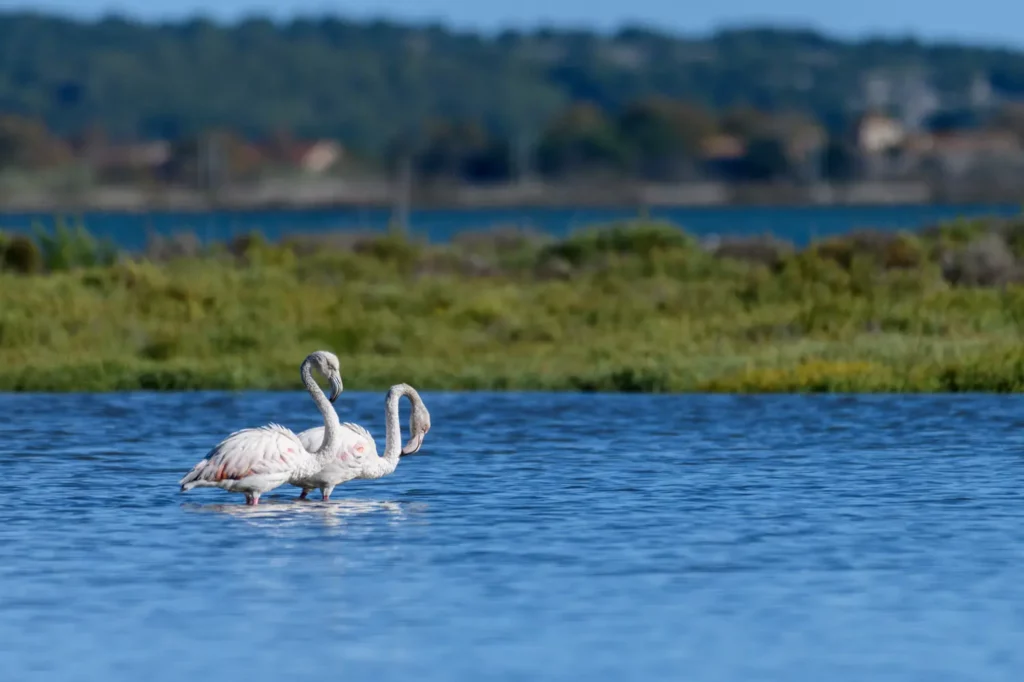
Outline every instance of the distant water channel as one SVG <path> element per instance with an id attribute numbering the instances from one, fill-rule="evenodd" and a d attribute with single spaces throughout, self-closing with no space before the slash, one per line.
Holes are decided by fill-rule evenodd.
<path id="1" fill-rule="evenodd" d="M 843 233 L 859 228 L 874 228 L 888 230 L 915 229 L 941 221 L 964 217 L 993 215 L 1012 216 L 1022 212 L 1018 205 L 972 205 L 950 206 L 923 205 L 919 206 L 821 207 L 772 208 L 738 207 L 651 209 L 650 217 L 672 220 L 696 235 L 761 235 L 770 233 L 801 245 L 814 238 Z M 375 209 L 334 209 L 193 213 L 91 213 L 80 216 L 93 234 L 110 238 L 124 249 L 137 250 L 144 248 L 150 233 L 167 234 L 181 230 L 192 231 L 203 241 L 223 241 L 240 234 L 258 230 L 274 241 L 287 234 L 321 232 L 333 230 L 385 230 L 391 218 L 391 211 Z M 503 226 L 519 226 L 561 236 L 576 228 L 618 220 L 637 217 L 637 210 L 569 209 L 529 209 L 488 210 L 424 210 L 411 212 L 410 225 L 412 233 L 435 242 L 446 242 L 459 232 Z M 53 214 L 0 214 L 0 229 L 29 231 L 36 220 L 52 226 Z"/>

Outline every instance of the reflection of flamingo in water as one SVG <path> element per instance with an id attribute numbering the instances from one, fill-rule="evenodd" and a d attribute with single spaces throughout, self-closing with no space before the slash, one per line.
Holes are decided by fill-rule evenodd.
<path id="1" fill-rule="evenodd" d="M 300 369 L 302 380 L 324 418 L 325 434 L 321 446 L 315 450 L 307 449 L 295 433 L 277 424 L 237 431 L 213 448 L 180 482 L 182 493 L 197 487 L 217 487 L 233 492 L 244 493 L 248 505 L 258 505 L 260 495 L 285 483 L 294 475 L 305 476 L 315 473 L 332 459 L 341 426 L 337 415 L 331 404 L 343 390 L 339 361 L 335 355 L 326 351 L 315 351 L 304 360 Z M 327 398 L 312 376 L 314 367 L 332 384 L 331 398 Z"/>
<path id="2" fill-rule="evenodd" d="M 345 526 L 347 521 L 363 515 L 383 513 L 395 520 L 405 519 L 407 506 L 414 513 L 420 510 L 416 504 L 404 505 L 391 501 L 379 501 L 360 499 L 347 499 L 337 500 L 327 505 L 312 505 L 294 501 L 276 500 L 272 499 L 257 506 L 242 506 L 231 504 L 187 504 L 182 507 L 189 511 L 201 513 L 221 513 L 252 521 L 273 520 L 273 527 L 279 529 L 289 527 L 300 522 L 304 518 L 317 518 L 327 526 Z"/>
<path id="3" fill-rule="evenodd" d="M 424 437 L 431 427 L 430 415 L 417 391 L 406 383 L 391 386 L 386 398 L 385 409 L 386 437 L 383 457 L 378 456 L 376 444 L 370 433 L 363 427 L 350 423 L 343 424 L 339 437 L 335 438 L 333 456 L 323 468 L 312 474 L 306 471 L 298 472 L 289 479 L 290 484 L 303 489 L 298 499 L 305 499 L 310 489 L 319 488 L 324 501 L 328 500 L 336 485 L 355 479 L 376 479 L 392 473 L 397 466 L 400 456 L 415 453 L 420 449 Z M 404 447 L 400 447 L 401 439 L 398 402 L 403 396 L 409 398 L 411 403 L 410 426 L 411 437 Z M 315 427 L 300 433 L 298 437 L 307 451 L 318 448 L 324 440 L 325 427 Z"/>

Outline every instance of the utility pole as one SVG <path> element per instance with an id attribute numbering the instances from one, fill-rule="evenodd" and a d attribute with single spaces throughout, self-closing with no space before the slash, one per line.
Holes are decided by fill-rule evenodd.
<path id="1" fill-rule="evenodd" d="M 412 179 L 412 163 L 411 154 L 404 150 L 400 158 L 398 179 L 396 189 L 396 199 L 393 211 L 393 228 L 398 230 L 406 236 L 409 232 L 409 219 L 411 199 Z"/>
<path id="2" fill-rule="evenodd" d="M 196 142 L 196 189 L 200 191 L 204 190 L 204 154 L 205 150 L 204 143 L 204 139 L 202 133 L 197 133 Z"/>
<path id="3" fill-rule="evenodd" d="M 529 181 L 532 171 L 532 165 L 531 161 L 532 153 L 532 137 L 526 133 L 521 133 L 517 136 L 515 148 L 513 151 L 513 167 L 514 177 L 518 185 L 524 185 Z"/>

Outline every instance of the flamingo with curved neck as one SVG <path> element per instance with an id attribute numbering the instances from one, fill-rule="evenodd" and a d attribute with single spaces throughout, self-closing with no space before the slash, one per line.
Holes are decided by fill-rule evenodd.
<path id="1" fill-rule="evenodd" d="M 324 419 L 324 435 L 322 443 L 314 450 L 306 448 L 296 434 L 285 427 L 272 423 L 262 427 L 245 429 L 233 433 L 216 446 L 179 481 L 182 493 L 197 487 L 218 487 L 228 491 L 245 494 L 247 505 L 257 505 L 262 494 L 285 483 L 293 476 L 310 475 L 323 468 L 331 459 L 341 432 L 340 422 L 332 404 L 343 390 L 339 360 L 332 352 L 316 351 L 305 358 L 300 368 L 302 381 Z M 332 393 L 329 399 L 312 376 L 314 368 L 331 383 Z"/>
<path id="2" fill-rule="evenodd" d="M 398 384 L 389 389 L 385 402 L 385 448 L 383 457 L 371 458 L 364 467 L 359 479 L 376 479 L 392 473 L 396 469 L 401 455 L 415 453 L 421 448 L 423 439 L 430 428 L 430 416 L 417 391 L 407 384 Z M 401 431 L 399 423 L 399 400 L 403 397 L 408 397 L 413 407 L 410 419 L 411 438 L 403 447 L 401 443 Z"/>
<path id="3" fill-rule="evenodd" d="M 430 414 L 417 391 L 407 384 L 396 384 L 389 389 L 385 402 L 385 415 L 386 433 L 384 457 L 378 456 L 376 444 L 370 433 L 363 427 L 352 423 L 342 423 L 339 438 L 335 443 L 335 456 L 323 469 L 311 475 L 295 475 L 289 480 L 290 484 L 302 488 L 299 499 L 305 499 L 310 490 L 319 488 L 324 501 L 328 500 L 335 486 L 353 479 L 376 479 L 392 473 L 396 469 L 400 456 L 417 452 L 421 448 L 424 437 L 431 427 Z M 409 426 L 411 435 L 405 446 L 401 446 L 401 431 L 399 421 L 399 402 L 402 397 L 410 398 L 411 409 Z M 299 438 L 307 449 L 317 448 L 326 438 L 326 427 L 315 427 L 299 433 Z"/>

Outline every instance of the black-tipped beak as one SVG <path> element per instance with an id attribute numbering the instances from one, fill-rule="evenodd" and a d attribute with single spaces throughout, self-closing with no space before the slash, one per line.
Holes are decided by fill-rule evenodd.
<path id="1" fill-rule="evenodd" d="M 402 449 L 401 454 L 404 455 L 408 455 L 416 453 L 421 447 L 423 441 L 424 433 L 421 432 L 411 437 Z"/>
<path id="2" fill-rule="evenodd" d="M 343 386 L 340 377 L 336 377 L 331 379 L 331 393 L 328 400 L 333 404 L 343 390 Z"/>

